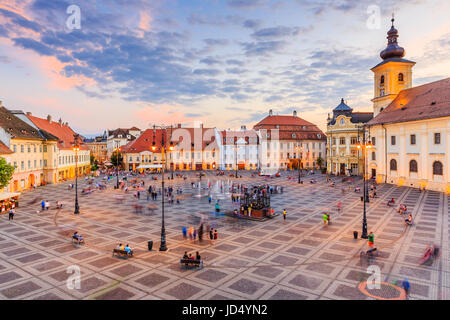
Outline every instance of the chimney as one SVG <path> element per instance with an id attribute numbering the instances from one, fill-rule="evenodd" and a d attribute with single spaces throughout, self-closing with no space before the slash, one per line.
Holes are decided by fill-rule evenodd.
<path id="1" fill-rule="evenodd" d="M 60 117 L 59 121 L 58 121 L 60 126 L 62 126 L 62 119 Z"/>
<path id="2" fill-rule="evenodd" d="M 244 125 L 241 126 L 241 131 L 246 131 L 246 126 Z"/>
<path id="3" fill-rule="evenodd" d="M 178 125 L 177 123 L 177 128 L 182 128 L 180 127 L 182 126 L 180 122 Z"/>
<path id="4" fill-rule="evenodd" d="M 26 112 L 26 115 L 31 116 L 32 116 L 32 113 L 30 112 Z"/>
<path id="5" fill-rule="evenodd" d="M 269 111 L 269 116 L 272 116 L 273 114 L 273 112 L 271 108 Z"/>
<path id="6" fill-rule="evenodd" d="M 293 116 L 296 117 L 297 117 L 297 112 L 295 109 L 293 112 Z"/>
<path id="7" fill-rule="evenodd" d="M 52 120 L 52 119 L 51 115 L 48 115 L 47 117 L 47 121 L 51 122 Z"/>

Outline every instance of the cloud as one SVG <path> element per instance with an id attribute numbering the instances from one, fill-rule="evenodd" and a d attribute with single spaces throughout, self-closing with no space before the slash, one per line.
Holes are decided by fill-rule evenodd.
<path id="1" fill-rule="evenodd" d="M 258 19 L 248 19 L 243 22 L 243 27 L 251 29 L 259 29 L 262 24 L 262 20 Z"/>
<path id="2" fill-rule="evenodd" d="M 247 72 L 248 70 L 240 68 L 227 68 L 226 71 L 227 73 L 232 74 L 242 74 Z"/>
<path id="3" fill-rule="evenodd" d="M 225 46 L 229 44 L 229 40 L 227 39 L 205 39 L 203 40 L 207 45 L 212 46 Z"/>
<path id="4" fill-rule="evenodd" d="M 14 38 L 12 39 L 15 45 L 23 48 L 32 50 L 36 52 L 40 55 L 47 56 L 52 56 L 56 54 L 58 50 L 55 50 L 33 39 L 27 38 Z"/>
<path id="5" fill-rule="evenodd" d="M 218 26 L 237 25 L 241 24 L 243 20 L 240 16 L 234 15 L 225 15 L 227 16 L 211 14 L 191 13 L 187 19 L 188 23 L 192 25 L 203 25 Z"/>
<path id="6" fill-rule="evenodd" d="M 263 5 L 268 1 L 265 0 L 227 0 L 227 5 L 233 8 L 240 9 L 253 9 L 259 7 Z"/>
<path id="7" fill-rule="evenodd" d="M 194 70 L 193 74 L 198 75 L 212 76 L 213 77 L 218 75 L 222 72 L 220 70 L 216 69 L 198 69 Z"/>
<path id="8" fill-rule="evenodd" d="M 8 56 L 0 55 L 0 63 L 6 64 L 10 64 L 12 62 L 11 60 Z"/>
<path id="9" fill-rule="evenodd" d="M 247 42 L 241 43 L 247 56 L 253 56 L 268 55 L 273 54 L 278 52 L 282 49 L 286 47 L 287 43 L 286 41 L 282 40 L 278 41 L 265 41 L 251 42 Z"/>
<path id="10" fill-rule="evenodd" d="M 277 27 L 273 27 L 261 29 L 256 31 L 252 34 L 251 35 L 252 37 L 258 40 L 265 40 L 281 38 L 285 37 L 296 36 L 302 33 L 312 30 L 312 27 L 307 28 L 293 27 L 279 26 L 275 26 Z"/>
<path id="11" fill-rule="evenodd" d="M 207 57 L 207 58 L 202 59 L 201 58 L 200 63 L 208 64 L 206 65 L 212 65 L 221 64 L 221 61 L 220 61 L 216 59 L 211 57 Z"/>

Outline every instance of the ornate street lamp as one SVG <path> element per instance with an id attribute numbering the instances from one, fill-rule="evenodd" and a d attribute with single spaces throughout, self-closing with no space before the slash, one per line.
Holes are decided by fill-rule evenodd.
<path id="1" fill-rule="evenodd" d="M 362 149 L 363 157 L 363 204 L 364 202 L 363 211 L 363 221 L 361 238 L 366 239 L 368 238 L 367 229 L 366 207 L 366 203 L 368 203 L 369 202 L 366 183 L 366 152 L 367 150 L 372 148 L 372 145 L 370 141 L 366 143 L 366 136 L 365 131 L 364 129 L 363 136 L 363 142 L 357 145 L 357 149 Z"/>
<path id="2" fill-rule="evenodd" d="M 161 136 L 161 154 L 162 176 L 162 217 L 161 238 L 161 242 L 160 246 L 159 251 L 167 251 L 168 249 L 166 244 L 165 223 L 164 217 L 165 187 L 164 176 L 166 160 L 165 157 L 166 148 L 166 144 L 167 126 L 157 126 L 162 129 Z M 153 136 L 152 151 L 157 151 L 156 141 L 156 127 L 154 124 L 153 129 Z M 173 151 L 174 149 L 173 143 L 171 141 L 169 148 L 170 151 Z"/>
<path id="3" fill-rule="evenodd" d="M 78 193 L 77 183 L 78 177 L 78 151 L 80 150 L 79 141 L 79 134 L 74 134 L 74 143 L 73 150 L 75 153 L 75 164 L 76 162 L 75 175 L 76 179 L 75 184 L 75 207 L 74 214 L 79 214 Z"/>
<path id="4" fill-rule="evenodd" d="M 303 147 L 296 146 L 296 150 L 298 154 L 298 183 L 301 184 L 301 164 L 302 154 L 301 154 L 303 150 Z"/>
<path id="5" fill-rule="evenodd" d="M 119 189 L 119 156 L 120 148 L 118 144 L 117 143 L 117 147 L 113 150 L 117 152 L 116 167 L 116 171 L 117 185 L 117 189 Z"/>

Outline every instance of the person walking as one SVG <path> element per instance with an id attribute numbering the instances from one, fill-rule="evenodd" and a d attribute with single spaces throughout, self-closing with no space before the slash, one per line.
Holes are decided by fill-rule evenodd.
<path id="1" fill-rule="evenodd" d="M 45 209 L 45 200 L 42 200 L 41 205 L 42 211 L 46 210 Z"/>
<path id="2" fill-rule="evenodd" d="M 212 227 L 209 232 L 210 244 L 213 244 L 214 236 L 214 231 Z"/>
<path id="3" fill-rule="evenodd" d="M 403 283 L 402 281 L 402 286 L 405 292 L 406 296 L 405 298 L 408 299 L 410 290 L 410 284 L 407 278 L 404 278 Z"/>
<path id="4" fill-rule="evenodd" d="M 370 232 L 370 233 L 368 237 L 368 244 L 370 248 L 373 248 L 374 244 L 374 236 L 373 232 Z"/>
<path id="5" fill-rule="evenodd" d="M 287 213 L 285 208 L 283 211 L 283 219 L 286 220 L 286 215 Z"/>
<path id="6" fill-rule="evenodd" d="M 326 226 L 328 221 L 328 217 L 327 213 L 324 213 L 323 216 L 323 220 L 324 228 Z"/>
<path id="7" fill-rule="evenodd" d="M 182 230 L 183 239 L 186 239 L 187 237 L 187 230 L 185 226 L 184 227 L 183 225 Z"/>
<path id="8" fill-rule="evenodd" d="M 218 233 L 216 228 L 214 231 L 213 239 L 214 237 L 214 245 L 216 243 L 218 238 Z"/>
<path id="9" fill-rule="evenodd" d="M 14 216 L 14 210 L 12 207 L 9 211 L 9 220 L 13 220 Z"/>

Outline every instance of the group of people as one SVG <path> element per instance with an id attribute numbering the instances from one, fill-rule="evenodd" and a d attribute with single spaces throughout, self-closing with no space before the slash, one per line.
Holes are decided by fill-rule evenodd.
<path id="1" fill-rule="evenodd" d="M 132 253 L 132 251 L 128 243 L 125 247 L 121 242 L 116 248 L 117 250 L 124 251 L 129 255 L 133 254 Z"/>
<path id="2" fill-rule="evenodd" d="M 183 260 L 201 260 L 201 257 L 198 251 L 196 253 L 195 257 L 190 254 L 189 254 L 185 251 L 184 255 L 183 256 Z"/>

